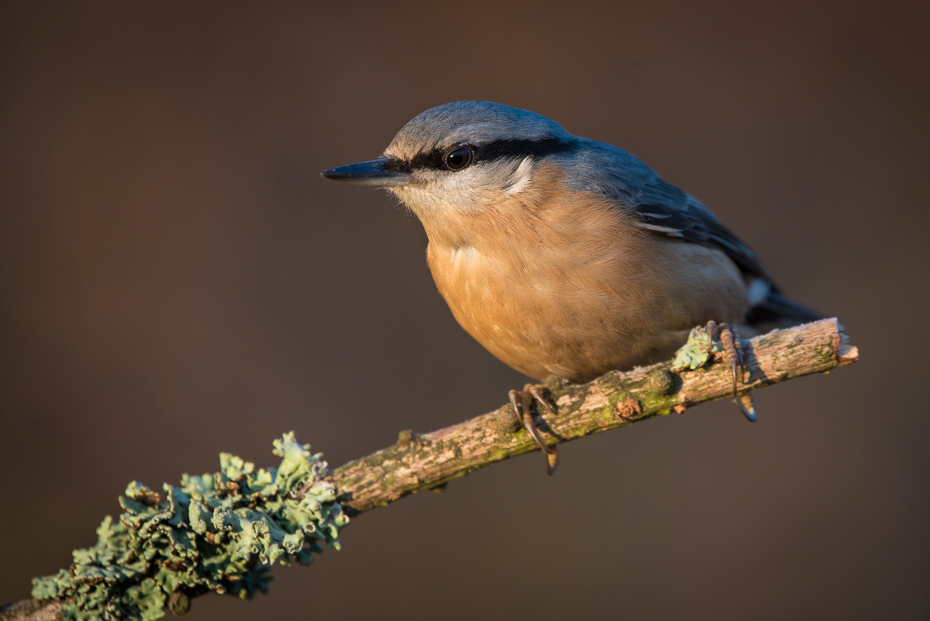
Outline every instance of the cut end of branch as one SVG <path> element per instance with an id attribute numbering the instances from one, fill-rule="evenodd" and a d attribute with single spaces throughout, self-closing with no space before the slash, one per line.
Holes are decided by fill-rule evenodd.
<path id="1" fill-rule="evenodd" d="M 513 425 L 513 416 L 509 409 L 502 409 L 448 428 L 415 437 L 418 442 L 402 442 L 337 469 L 332 480 L 342 492 L 350 495 L 349 506 L 358 512 L 385 505 L 411 493 L 432 488 L 480 468 L 537 449 L 531 438 Z M 583 385 L 547 382 L 558 410 L 554 413 L 541 413 L 541 431 L 547 444 L 553 445 L 660 415 L 683 413 L 696 404 L 733 396 L 732 375 L 725 363 L 716 359 L 695 370 L 668 362 L 621 372 L 614 371 Z M 771 332 L 743 342 L 745 374 L 739 387 L 741 393 L 809 374 L 822 373 L 858 361 L 858 349 L 849 344 L 837 319 L 831 318 L 795 327 Z"/>
<path id="2" fill-rule="evenodd" d="M 442 491 L 447 482 L 495 462 L 539 449 L 526 432 L 514 425 L 513 411 L 502 409 L 445 429 L 421 435 L 408 430 L 401 432 L 397 444 L 338 468 L 329 479 L 337 487 L 344 509 L 354 514 L 388 504 L 410 494 L 427 489 Z M 726 362 L 712 360 L 700 368 L 672 371 L 673 363 L 667 362 L 623 372 L 612 372 L 583 385 L 548 382 L 557 411 L 544 413 L 537 422 L 547 444 L 553 445 L 660 415 L 683 414 L 696 404 L 733 396 L 733 376 Z M 849 344 L 838 320 L 832 318 L 784 330 L 777 330 L 741 343 L 746 367 L 738 392 L 748 400 L 748 391 L 806 375 L 823 372 L 858 361 L 858 348 Z M 0 621 L 49 621 L 63 619 L 64 602 L 32 599 L 0 607 Z M 186 602 L 175 602 L 180 612 Z"/>
<path id="3" fill-rule="evenodd" d="M 859 357 L 858 347 L 852 346 L 849 342 L 848 336 L 846 335 L 844 326 L 835 319 L 828 320 L 836 322 L 836 330 L 838 335 L 837 356 L 838 366 L 848 365 L 858 361 Z"/>

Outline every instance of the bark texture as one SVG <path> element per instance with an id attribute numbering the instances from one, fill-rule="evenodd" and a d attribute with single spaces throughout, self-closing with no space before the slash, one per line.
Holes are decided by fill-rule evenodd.
<path id="1" fill-rule="evenodd" d="M 426 489 L 440 488 L 449 481 L 496 462 L 540 449 L 518 424 L 510 404 L 454 426 L 423 435 L 403 430 L 396 444 L 336 469 L 330 478 L 345 498 L 349 510 L 355 514 L 388 504 L 410 494 Z M 670 361 L 625 372 L 611 372 L 587 384 L 571 385 L 552 378 L 546 384 L 556 408 L 555 413 L 545 412 L 535 418 L 548 444 L 561 443 L 656 416 L 680 413 L 699 403 L 732 397 L 732 376 L 720 353 L 706 366 L 695 370 L 672 372 Z M 739 387 L 741 393 L 804 375 L 823 372 L 858 361 L 858 349 L 848 344 L 837 319 L 826 319 L 814 323 L 772 332 L 741 343 L 746 363 Z M 0 621 L 48 621 L 62 619 L 62 602 L 29 600 L 0 607 Z"/>
<path id="2" fill-rule="evenodd" d="M 358 513 L 388 504 L 408 494 L 436 487 L 479 468 L 538 449 L 526 431 L 519 427 L 510 404 L 494 411 L 448 428 L 421 435 L 402 431 L 396 444 L 338 468 L 331 477 L 337 488 L 351 497 L 346 504 Z M 549 445 L 565 442 L 657 416 L 683 412 L 699 403 L 732 397 L 732 376 L 720 353 L 704 368 L 679 372 L 671 372 L 671 361 L 624 372 L 611 372 L 586 384 L 572 385 L 551 377 L 546 383 L 556 407 L 555 414 L 544 411 L 535 419 Z M 779 330 L 742 342 L 745 361 L 744 373 L 739 389 L 742 393 L 796 377 L 823 372 L 858 360 L 858 350 L 848 345 L 838 320 L 831 318 L 785 330 Z"/>

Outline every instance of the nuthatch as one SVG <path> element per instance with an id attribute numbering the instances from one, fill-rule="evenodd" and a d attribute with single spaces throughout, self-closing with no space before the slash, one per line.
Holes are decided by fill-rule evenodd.
<path id="1" fill-rule="evenodd" d="M 608 144 L 575 136 L 542 115 L 495 103 L 464 101 L 432 108 L 415 117 L 401 129 L 379 159 L 323 171 L 325 178 L 388 189 L 416 214 L 428 235 L 427 261 L 437 286 L 460 325 L 494 355 L 518 371 L 539 380 L 551 374 L 572 382 L 586 382 L 607 372 L 664 361 L 686 342 L 691 327 L 715 321 L 752 331 L 810 321 L 821 316 L 782 295 L 753 252 L 696 199 L 668 183 L 636 156 Z M 528 385 L 523 392 L 510 391 L 517 417 L 547 454 L 550 474 L 556 463 L 555 451 L 542 440 L 529 409 L 534 399 L 549 406 L 539 386 Z"/>

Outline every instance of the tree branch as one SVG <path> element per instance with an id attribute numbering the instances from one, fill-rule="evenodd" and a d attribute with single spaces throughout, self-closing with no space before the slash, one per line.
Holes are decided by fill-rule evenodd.
<path id="1" fill-rule="evenodd" d="M 499 461 L 539 449 L 526 431 L 519 427 L 510 405 L 451 427 L 423 435 L 402 431 L 396 444 L 336 469 L 330 479 L 347 500 L 343 503 L 355 514 L 388 504 L 414 492 L 441 487 L 449 481 Z M 719 363 L 719 353 L 708 367 L 673 373 L 670 361 L 625 372 L 612 372 L 584 385 L 570 385 L 553 378 L 546 382 L 556 406 L 556 414 L 546 413 L 536 419 L 545 440 L 551 444 L 569 441 L 657 416 L 685 412 L 690 406 L 732 396 L 732 377 L 726 364 Z M 853 363 L 858 359 L 858 349 L 849 345 L 836 318 L 769 333 L 744 342 L 745 371 L 739 389 L 743 392 Z M 61 618 L 62 602 L 24 600 L 0 609 L 0 621 L 41 621 Z"/>
<path id="2" fill-rule="evenodd" d="M 493 463 L 539 449 L 527 433 L 519 427 L 510 404 L 457 425 L 423 435 L 402 432 L 397 444 L 338 468 L 331 478 L 339 491 L 352 495 L 347 505 L 358 512 L 386 505 L 411 493 L 436 487 Z M 625 372 L 611 372 L 587 384 L 569 385 L 551 377 L 547 384 L 557 408 L 556 414 L 546 413 L 537 422 L 547 442 L 551 444 L 572 440 L 657 416 L 683 412 L 693 405 L 732 396 L 732 377 L 726 364 L 712 364 L 705 368 L 677 373 L 670 372 L 671 362 L 666 362 Z M 804 375 L 825 372 L 858 360 L 858 349 L 847 345 L 839 322 L 834 318 L 766 334 L 742 343 L 747 366 L 740 392 L 752 390 Z"/>

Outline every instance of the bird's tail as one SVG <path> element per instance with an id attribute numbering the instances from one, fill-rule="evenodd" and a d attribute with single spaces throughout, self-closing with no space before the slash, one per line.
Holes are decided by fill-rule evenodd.
<path id="1" fill-rule="evenodd" d="M 792 300 L 773 288 L 762 302 L 752 307 L 746 317 L 747 324 L 761 333 L 802 324 L 825 318 L 823 314 Z"/>

